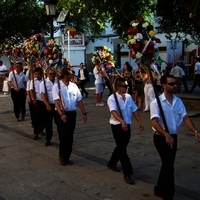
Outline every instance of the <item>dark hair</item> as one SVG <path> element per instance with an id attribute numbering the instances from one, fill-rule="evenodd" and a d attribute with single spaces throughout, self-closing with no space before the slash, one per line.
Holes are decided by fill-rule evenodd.
<path id="1" fill-rule="evenodd" d="M 160 80 L 161 85 L 164 84 L 168 83 L 167 82 L 167 78 L 176 78 L 174 76 L 169 74 L 166 74 L 162 76 Z"/>
<path id="2" fill-rule="evenodd" d="M 72 70 L 68 67 L 67 68 L 63 68 L 61 71 L 61 77 L 60 75 L 61 79 L 63 79 L 65 75 L 69 75 L 72 74 Z"/>
<path id="3" fill-rule="evenodd" d="M 36 67 L 34 71 L 35 72 L 40 72 L 42 74 L 43 73 L 43 69 L 40 67 Z"/>
<path id="4" fill-rule="evenodd" d="M 121 83 L 126 81 L 124 78 L 120 77 L 116 79 L 115 84 L 115 89 L 117 89 L 121 84 Z"/>
<path id="5" fill-rule="evenodd" d="M 132 70 L 132 66 L 128 63 L 130 62 L 126 61 L 125 64 L 126 65 L 129 72 L 133 71 Z"/>

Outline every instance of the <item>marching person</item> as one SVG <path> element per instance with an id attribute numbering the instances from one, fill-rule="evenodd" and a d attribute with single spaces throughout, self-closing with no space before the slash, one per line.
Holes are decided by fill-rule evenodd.
<path id="1" fill-rule="evenodd" d="M 86 90 L 85 87 L 86 82 L 89 82 L 89 77 L 87 69 L 85 68 L 84 67 L 83 63 L 80 63 L 80 68 L 78 72 L 78 77 L 80 82 L 79 86 L 80 85 L 82 97 L 83 95 L 83 98 L 85 93 L 85 95 L 86 99 L 89 94 Z"/>
<path id="2" fill-rule="evenodd" d="M 37 67 L 34 71 L 34 77 L 30 84 L 30 94 L 33 105 L 33 110 L 32 108 L 33 114 L 33 119 L 34 125 L 33 123 L 34 129 L 34 134 L 33 139 L 38 139 L 38 135 L 44 135 L 43 131 L 45 123 L 45 114 L 46 110 L 45 105 L 42 100 L 40 92 L 40 83 L 42 82 L 43 70 L 41 67 Z"/>
<path id="3" fill-rule="evenodd" d="M 150 108 L 151 118 L 151 122 L 154 132 L 154 144 L 162 160 L 162 164 L 157 184 L 154 188 L 154 193 L 155 195 L 163 198 L 163 200 L 172 200 L 174 195 L 175 190 L 174 177 L 174 164 L 177 148 L 177 137 L 178 129 L 182 122 L 183 121 L 186 125 L 194 134 L 200 142 L 200 133 L 194 125 L 188 116 L 184 105 L 180 98 L 176 97 L 174 94 L 177 88 L 177 83 L 175 77 L 171 75 L 166 75 L 161 76 L 161 85 L 164 91 L 159 97 L 162 108 L 166 119 L 166 123 L 168 126 L 169 131 L 167 132 L 163 124 L 163 120 L 158 106 L 157 99 L 154 99 L 151 103 Z"/>
<path id="4" fill-rule="evenodd" d="M 71 152 L 72 154 L 73 136 L 74 132 L 76 123 L 76 117 L 77 103 L 82 113 L 83 122 L 85 123 L 87 120 L 87 114 L 85 111 L 84 104 L 83 106 L 82 96 L 79 89 L 76 84 L 75 84 L 70 81 L 73 75 L 72 70 L 69 68 L 64 68 L 61 72 L 61 80 L 57 82 L 59 83 L 53 85 L 52 92 L 53 98 L 57 112 L 57 116 L 58 124 L 60 131 L 60 135 L 59 156 L 60 164 L 64 166 L 65 165 L 73 165 L 73 162 L 70 160 Z"/>
<path id="5" fill-rule="evenodd" d="M 4 65 L 2 60 L 0 60 L 0 91 L 2 91 L 3 86 L 5 78 L 6 80 L 6 75 L 8 72 L 7 67 Z"/>
<path id="6" fill-rule="evenodd" d="M 189 93 L 192 93 L 196 86 L 198 85 L 200 88 L 200 58 L 198 55 L 195 59 L 196 63 L 195 62 L 194 70 L 192 74 L 192 75 L 195 74 L 194 81 L 194 82 L 191 89 L 190 88 Z"/>
<path id="7" fill-rule="evenodd" d="M 45 111 L 46 116 L 45 119 L 45 124 L 46 140 L 45 145 L 47 146 L 51 146 L 51 141 L 53 134 L 53 118 L 54 120 L 54 121 L 57 126 L 57 130 L 59 135 L 60 135 L 60 133 L 57 122 L 55 106 L 53 99 L 52 92 L 53 85 L 57 83 L 57 81 L 56 74 L 54 70 L 50 68 L 50 69 L 47 70 L 47 78 L 40 83 L 40 88 L 41 98 L 46 107 L 46 113 Z"/>
<path id="8" fill-rule="evenodd" d="M 25 119 L 26 108 L 25 104 L 26 106 L 26 84 L 28 80 L 28 79 L 22 71 L 23 69 L 23 64 L 20 62 L 16 62 L 15 65 L 15 70 L 14 70 L 9 73 L 8 82 L 8 83 L 11 88 L 11 96 L 14 106 L 14 112 L 16 119 L 17 122 L 22 121 Z M 20 113 L 21 115 L 21 120 L 20 117 Z"/>
<path id="9" fill-rule="evenodd" d="M 131 135 L 130 125 L 132 122 L 132 116 L 135 116 L 134 117 L 138 123 L 139 129 L 142 131 L 144 128 L 138 112 L 137 111 L 137 107 L 134 102 L 131 96 L 127 93 L 128 85 L 124 78 L 119 77 L 121 78 L 116 79 L 115 84 L 116 93 L 109 96 L 107 103 L 111 114 L 110 121 L 112 132 L 115 140 L 116 146 L 108 163 L 107 166 L 114 171 L 120 171 L 116 166 L 119 160 L 121 163 L 124 175 L 124 179 L 126 183 L 130 184 L 134 184 L 134 181 L 132 177 L 133 173 L 133 171 L 131 163 L 129 158 L 127 154 L 127 148 Z M 115 98 L 114 94 L 115 96 L 116 94 L 116 100 Z"/>

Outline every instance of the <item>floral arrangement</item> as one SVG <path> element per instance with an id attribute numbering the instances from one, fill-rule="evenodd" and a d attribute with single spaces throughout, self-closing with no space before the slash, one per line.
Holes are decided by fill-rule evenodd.
<path id="1" fill-rule="evenodd" d="M 102 48 L 101 49 L 96 51 L 92 53 L 92 59 L 91 59 L 93 64 L 99 66 L 100 64 L 104 64 L 108 69 L 110 69 L 114 70 L 115 68 L 115 63 L 114 56 L 112 54 L 110 49 L 106 46 L 102 46 Z"/>
<path id="2" fill-rule="evenodd" d="M 125 34 L 125 40 L 127 41 L 127 45 L 130 50 L 130 54 L 131 58 L 135 59 L 139 59 L 143 56 L 150 58 L 154 57 L 158 51 L 156 47 L 156 43 L 161 43 L 160 39 L 156 38 L 155 36 L 155 32 L 153 27 L 150 23 L 146 21 L 142 18 L 141 17 L 134 20 L 132 20 L 130 24 L 131 25 L 128 29 Z"/>
<path id="3" fill-rule="evenodd" d="M 39 57 L 41 55 L 43 47 L 44 47 L 44 39 L 42 35 L 43 34 L 37 34 L 33 35 L 33 36 L 29 38 L 24 41 L 23 50 L 25 56 L 28 57 L 34 56 L 35 57 Z"/>

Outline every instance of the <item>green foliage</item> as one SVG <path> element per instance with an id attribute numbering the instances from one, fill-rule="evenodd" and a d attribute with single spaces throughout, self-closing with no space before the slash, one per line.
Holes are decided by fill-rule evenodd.
<path id="1" fill-rule="evenodd" d="M 199 45 L 200 41 L 200 20 L 199 16 L 200 16 L 199 12 L 200 8 L 200 1 L 198 0 L 167 0 L 169 1 L 163 0 L 158 0 L 157 9 L 157 15 L 163 17 L 163 19 L 160 23 L 160 28 L 159 26 L 158 32 L 162 33 L 166 33 L 167 40 L 168 39 L 173 39 L 179 41 L 184 41 L 186 45 L 187 45 L 193 42 Z M 190 13 L 193 13 L 194 17 L 190 18 Z M 175 37 L 171 34 L 171 33 L 175 33 Z"/>
<path id="2" fill-rule="evenodd" d="M 19 1 L 10 0 L 6 0 L 5 2 L 1 1 L 0 6 L 0 29 L 1 27 L 0 36 L 0 42 L 5 41 L 5 39 L 8 39 L 18 43 L 23 40 L 23 39 L 43 30 L 44 26 L 43 23 L 42 25 L 43 20 L 41 20 L 46 18 L 46 14 L 43 6 L 39 4 L 38 4 L 36 0 L 32 0 L 24 1 L 23 0 Z"/>

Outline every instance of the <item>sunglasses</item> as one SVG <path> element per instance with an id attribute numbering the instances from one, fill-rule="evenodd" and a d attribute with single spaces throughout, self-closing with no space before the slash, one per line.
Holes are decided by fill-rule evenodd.
<path id="1" fill-rule="evenodd" d="M 127 88 L 129 86 L 127 85 L 120 85 L 120 87 Z"/>
<path id="2" fill-rule="evenodd" d="M 173 82 L 169 83 L 165 83 L 171 86 L 177 85 L 177 82 Z"/>
<path id="3" fill-rule="evenodd" d="M 49 73 L 49 75 L 55 75 L 55 73 Z"/>

